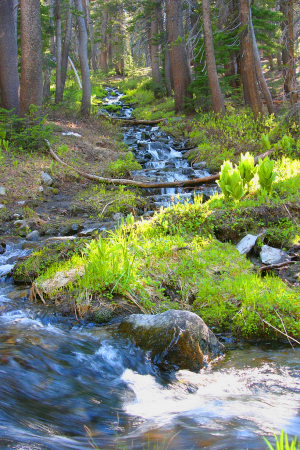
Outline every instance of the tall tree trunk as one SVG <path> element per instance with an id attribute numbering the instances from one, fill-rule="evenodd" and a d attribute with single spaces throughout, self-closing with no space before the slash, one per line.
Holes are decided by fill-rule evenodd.
<path id="1" fill-rule="evenodd" d="M 50 46 L 50 51 L 53 56 L 56 54 L 56 50 L 54 34 L 54 13 L 53 0 L 49 0 L 49 15 L 51 31 Z"/>
<path id="2" fill-rule="evenodd" d="M 83 15 L 83 8 L 81 0 L 75 0 L 75 7 L 80 14 L 77 15 L 77 22 L 79 34 L 79 55 L 81 72 L 82 82 L 82 97 L 81 110 L 82 114 L 86 116 L 90 114 L 91 100 L 91 87 L 89 66 L 87 46 L 88 41 L 87 32 L 85 21 Z"/>
<path id="3" fill-rule="evenodd" d="M 91 47 L 92 65 L 93 70 L 96 71 L 97 69 L 96 52 L 96 48 L 94 38 L 93 23 L 90 15 L 90 11 L 89 0 L 83 0 L 83 7 L 85 11 L 86 24 L 89 34 Z"/>
<path id="4" fill-rule="evenodd" d="M 294 43 L 294 38 L 293 15 L 293 10 L 294 2 L 293 0 L 289 0 L 288 5 L 288 42 L 289 56 L 288 79 L 289 89 L 290 95 L 290 99 L 292 104 L 297 103 L 298 99 L 297 92 L 297 86 L 295 70 L 295 66 Z"/>
<path id="5" fill-rule="evenodd" d="M 259 94 L 254 63 L 253 41 L 251 37 L 251 26 L 250 5 L 249 0 L 240 0 L 241 32 L 241 42 L 242 68 L 243 72 L 242 76 L 243 82 L 244 94 L 249 95 L 252 110 L 255 118 L 259 117 L 259 114 L 263 114 L 263 105 L 261 100 Z"/>
<path id="6" fill-rule="evenodd" d="M 186 47 L 184 42 L 184 38 L 182 14 L 182 9 L 181 0 L 166 0 L 166 10 L 168 17 L 167 21 L 168 27 L 168 32 L 171 48 L 171 66 L 174 82 L 175 112 L 178 113 L 183 111 L 187 105 L 187 99 L 192 101 L 192 93 L 188 91 L 191 81 L 187 60 Z"/>
<path id="7" fill-rule="evenodd" d="M 18 18 L 18 7 L 19 3 L 18 0 L 13 0 L 13 4 L 14 18 L 15 27 L 16 37 L 17 35 Z"/>
<path id="8" fill-rule="evenodd" d="M 34 105 L 38 108 L 37 115 L 42 115 L 43 85 L 42 60 L 41 27 L 40 0 L 20 0 L 21 38 L 21 53 L 22 57 L 21 68 L 21 80 L 20 95 L 19 116 L 23 117 L 30 114 L 30 105 Z"/>
<path id="9" fill-rule="evenodd" d="M 19 81 L 17 60 L 18 56 L 17 51 L 17 38 L 15 28 L 13 5 L 11 0 L 0 0 L 0 79 L 1 101 L 1 106 L 8 110 L 14 109 L 17 114 L 19 105 Z"/>
<path id="10" fill-rule="evenodd" d="M 284 19 L 281 23 L 281 28 L 283 36 L 283 40 L 282 45 L 283 43 L 282 56 L 282 63 L 284 67 L 283 71 L 284 85 L 284 90 L 285 94 L 289 95 L 290 91 L 289 89 L 288 74 L 289 55 L 288 48 L 288 8 L 287 0 L 281 0 L 280 3 L 280 12 L 284 15 Z"/>
<path id="11" fill-rule="evenodd" d="M 226 113 L 223 97 L 220 87 L 219 82 L 216 65 L 214 48 L 212 26 L 211 27 L 210 7 L 209 0 L 202 0 L 203 27 L 204 31 L 205 48 L 206 58 L 207 72 L 210 89 L 212 97 L 213 107 L 215 114 L 220 113 L 224 116 Z"/>
<path id="12" fill-rule="evenodd" d="M 49 65 L 49 58 L 47 54 L 44 58 L 44 81 L 43 92 L 43 96 L 45 99 L 49 99 L 51 95 L 50 87 L 51 81 L 51 73 Z"/>
<path id="13" fill-rule="evenodd" d="M 55 11 L 56 33 L 56 86 L 55 99 L 55 103 L 62 101 L 62 96 L 63 90 L 62 92 L 61 75 L 61 65 L 62 61 L 61 46 L 61 0 L 56 0 L 55 7 Z"/>
<path id="14" fill-rule="evenodd" d="M 270 92 L 265 78 L 263 72 L 258 48 L 251 16 L 251 9 L 250 11 L 250 25 L 253 44 L 253 49 L 255 66 L 257 77 L 260 83 L 266 102 L 269 114 L 275 114 L 275 112 L 272 97 Z"/>
<path id="15" fill-rule="evenodd" d="M 157 88 L 162 82 L 159 64 L 159 46 L 157 43 L 157 36 L 159 31 L 158 29 L 159 13 L 159 9 L 162 5 L 160 3 L 156 3 L 153 10 L 151 15 L 150 30 L 149 48 L 150 50 L 151 64 L 152 76 L 154 84 Z"/>
<path id="16" fill-rule="evenodd" d="M 70 42 L 72 30 L 72 16 L 73 0 L 69 0 L 68 5 L 68 7 L 66 17 L 66 25 L 64 38 L 62 52 L 61 74 L 61 75 L 62 97 L 64 91 L 67 72 L 68 61 Z"/>
<path id="17" fill-rule="evenodd" d="M 106 70 L 108 66 L 107 53 L 107 37 L 106 32 L 107 34 L 107 28 L 108 16 L 107 7 L 104 1 L 103 6 L 102 14 L 101 29 L 101 47 L 100 60 L 100 64 L 101 70 Z"/>

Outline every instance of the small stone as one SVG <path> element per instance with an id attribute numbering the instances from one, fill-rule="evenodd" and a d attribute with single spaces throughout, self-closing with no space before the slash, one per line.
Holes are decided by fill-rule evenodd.
<path id="1" fill-rule="evenodd" d="M 5 207 L 5 205 L 1 204 L 0 205 L 0 209 L 6 208 Z"/>
<path id="2" fill-rule="evenodd" d="M 22 201 L 18 201 L 17 204 L 19 206 L 24 206 L 26 202 L 23 200 Z"/>
<path id="3" fill-rule="evenodd" d="M 128 138 L 124 140 L 124 144 L 128 145 L 132 145 L 136 143 L 137 143 L 137 139 L 132 139 Z"/>
<path id="4" fill-rule="evenodd" d="M 287 253 L 279 249 L 273 248 L 267 245 L 263 245 L 262 249 L 260 253 L 260 257 L 263 264 L 269 264 L 267 265 L 275 264 L 286 261 L 290 260 L 290 258 Z"/>
<path id="5" fill-rule="evenodd" d="M 26 240 L 32 241 L 36 241 L 39 237 L 39 232 L 36 230 L 33 231 L 28 234 L 27 233 Z"/>
<path id="6" fill-rule="evenodd" d="M 61 231 L 61 235 L 64 236 L 71 236 L 75 235 L 81 231 L 82 231 L 84 227 L 81 225 L 77 223 L 72 223 L 74 224 L 64 227 Z"/>
<path id="7" fill-rule="evenodd" d="M 258 237 L 258 235 L 256 236 L 249 234 L 247 234 L 236 246 L 236 247 L 240 254 L 246 254 L 254 247 Z"/>
<path id="8" fill-rule="evenodd" d="M 38 190 L 41 194 L 44 190 L 44 189 L 41 185 L 38 189 Z"/>
<path id="9" fill-rule="evenodd" d="M 202 162 L 195 163 L 193 164 L 193 168 L 200 169 L 201 169 L 207 166 L 207 162 L 205 161 L 200 161 Z"/>
<path id="10" fill-rule="evenodd" d="M 26 221 L 22 220 L 17 220 L 14 222 L 14 226 L 17 228 L 21 229 L 25 229 L 27 228 L 27 224 Z"/>
<path id="11" fill-rule="evenodd" d="M 118 221 L 122 219 L 124 216 L 120 213 L 115 213 L 112 217 L 112 218 L 114 221 Z"/>
<path id="12" fill-rule="evenodd" d="M 148 211 L 144 213 L 143 216 L 146 217 L 152 217 L 154 215 L 154 211 Z"/>
<path id="13" fill-rule="evenodd" d="M 2 196 L 6 195 L 7 191 L 6 193 L 6 188 L 2 186 L 0 186 L 0 195 L 4 195 Z"/>
<path id="14" fill-rule="evenodd" d="M 17 213 L 15 213 L 14 215 L 13 213 L 13 217 L 15 220 L 19 220 L 21 217 L 21 215 Z"/>
<path id="15" fill-rule="evenodd" d="M 45 172 L 41 172 L 42 182 L 43 184 L 47 186 L 51 186 L 53 182 L 53 180 L 50 176 L 50 175 Z"/>

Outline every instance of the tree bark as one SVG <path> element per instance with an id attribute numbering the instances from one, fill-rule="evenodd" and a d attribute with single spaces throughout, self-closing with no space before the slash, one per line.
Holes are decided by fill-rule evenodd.
<path id="1" fill-rule="evenodd" d="M 292 104 L 296 104 L 298 100 L 297 89 L 297 84 L 295 70 L 295 66 L 294 43 L 293 10 L 294 0 L 289 0 L 288 5 L 288 45 L 289 53 L 288 51 L 289 59 L 288 76 L 288 80 L 290 96 L 290 100 Z"/>
<path id="2" fill-rule="evenodd" d="M 226 113 L 223 97 L 220 87 L 219 82 L 216 65 L 214 48 L 212 26 L 211 27 L 210 7 L 209 0 L 202 0 L 202 5 L 203 23 L 205 46 L 206 58 L 207 72 L 210 89 L 212 97 L 213 107 L 215 114 L 220 113 L 224 116 Z"/>
<path id="3" fill-rule="evenodd" d="M 80 14 L 77 15 L 77 22 L 79 34 L 79 55 L 81 72 L 82 82 L 82 97 L 81 110 L 82 114 L 86 116 L 90 114 L 91 100 L 91 87 L 89 66 L 88 57 L 87 45 L 88 41 L 87 32 L 85 22 L 83 15 L 83 8 L 81 0 L 75 0 L 75 7 Z"/>
<path id="4" fill-rule="evenodd" d="M 160 86 L 162 82 L 160 71 L 159 62 L 159 46 L 157 43 L 157 36 L 159 31 L 158 28 L 159 12 L 160 4 L 156 3 L 153 8 L 154 8 L 151 15 L 150 24 L 149 51 L 150 49 L 151 64 L 152 76 L 153 82 L 156 87 Z"/>
<path id="5" fill-rule="evenodd" d="M 173 75 L 174 83 L 175 111 L 177 113 L 184 111 L 187 107 L 187 100 L 192 101 L 192 93 L 188 91 L 191 81 L 190 73 L 187 60 L 186 47 L 184 41 L 184 37 L 181 0 L 166 0 L 166 12 L 168 17 L 167 21 L 168 27 L 168 32 L 171 48 L 171 70 Z"/>
<path id="6" fill-rule="evenodd" d="M 1 106 L 8 110 L 14 110 L 17 114 L 19 106 L 19 81 L 17 60 L 18 56 L 17 51 L 17 39 L 15 27 L 13 4 L 11 0 L 0 0 L 0 79 L 1 101 Z"/>
<path id="7" fill-rule="evenodd" d="M 62 80 L 61 73 L 62 58 L 61 47 L 61 0 L 56 0 L 55 7 L 55 11 L 56 33 L 56 84 L 55 99 L 55 103 L 61 102 L 62 100 L 62 93 L 63 95 L 61 80 Z"/>
<path id="8" fill-rule="evenodd" d="M 61 75 L 62 97 L 63 95 L 67 72 L 68 61 L 70 42 L 72 30 L 72 16 L 73 0 L 69 0 L 67 12 L 66 17 L 66 24 L 65 33 L 62 51 Z"/>
<path id="9" fill-rule="evenodd" d="M 49 99 L 51 95 L 50 89 L 51 79 L 51 73 L 49 65 L 49 58 L 47 54 L 44 59 L 44 81 L 43 92 L 43 96 L 45 99 Z"/>
<path id="10" fill-rule="evenodd" d="M 96 71 L 97 69 L 96 52 L 96 48 L 94 38 L 93 23 L 90 14 L 89 0 L 83 0 L 83 4 L 85 11 L 87 28 L 89 33 L 91 47 L 92 65 L 93 71 Z"/>
<path id="11" fill-rule="evenodd" d="M 255 66 L 257 77 L 260 83 L 266 102 L 269 114 L 275 114 L 275 112 L 272 97 L 270 92 L 265 78 L 263 72 L 261 64 L 259 52 L 256 39 L 250 11 L 250 26 L 253 44 L 253 49 Z"/>
<path id="12" fill-rule="evenodd" d="M 254 62 L 253 41 L 251 37 L 251 21 L 249 0 L 240 0 L 241 32 L 241 44 L 242 76 L 244 92 L 244 96 L 249 96 L 249 99 L 254 116 L 256 118 L 261 114 L 263 114 L 263 104 L 260 98 L 256 77 Z"/>
<path id="13" fill-rule="evenodd" d="M 30 105 L 34 105 L 38 108 L 37 113 L 39 117 L 42 113 L 43 87 L 42 58 L 41 29 L 40 0 L 20 0 L 21 38 L 21 53 L 22 57 L 21 68 L 21 80 L 20 95 L 19 116 L 23 117 L 30 114 Z"/>
<path id="14" fill-rule="evenodd" d="M 282 63 L 284 67 L 283 70 L 284 86 L 284 90 L 285 94 L 289 95 L 290 91 L 289 89 L 288 74 L 289 55 L 288 48 L 288 7 L 287 0 L 281 0 L 280 3 L 280 12 L 282 12 L 284 19 L 281 23 L 281 27 L 283 39 L 282 59 Z"/>
<path id="15" fill-rule="evenodd" d="M 100 64 L 101 70 L 106 70 L 108 66 L 107 51 L 107 34 L 106 36 L 107 28 L 108 16 L 107 7 L 103 1 L 102 19 L 101 24 L 101 47 L 100 60 Z"/>

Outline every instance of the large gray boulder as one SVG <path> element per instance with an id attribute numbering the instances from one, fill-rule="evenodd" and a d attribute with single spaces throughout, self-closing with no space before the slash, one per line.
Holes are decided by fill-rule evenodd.
<path id="1" fill-rule="evenodd" d="M 155 315 L 146 315 L 134 314 L 124 320 L 119 326 L 118 330 L 121 335 L 130 339 L 139 347 L 144 350 L 149 351 L 152 362 L 156 364 L 165 370 L 175 370 L 186 369 L 197 372 L 203 367 L 203 356 L 208 361 L 217 357 L 225 352 L 225 346 L 220 343 L 216 337 L 199 316 L 191 312 L 174 310 L 170 310 L 161 314 Z"/>

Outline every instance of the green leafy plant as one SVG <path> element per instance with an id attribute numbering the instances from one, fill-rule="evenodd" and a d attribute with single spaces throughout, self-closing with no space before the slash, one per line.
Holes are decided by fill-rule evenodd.
<path id="1" fill-rule="evenodd" d="M 141 165 L 135 160 L 133 155 L 132 152 L 128 152 L 122 158 L 110 163 L 107 168 L 106 171 L 108 175 L 116 177 L 119 176 L 123 176 L 131 171 L 137 170 L 141 170 Z"/>
<path id="2" fill-rule="evenodd" d="M 261 137 L 261 139 L 265 148 L 268 150 L 270 150 L 271 149 L 271 145 L 269 139 L 269 134 L 262 134 Z"/>
<path id="3" fill-rule="evenodd" d="M 284 434 L 283 430 L 281 430 L 280 438 L 275 435 L 276 443 L 276 449 L 272 446 L 268 440 L 264 437 L 263 438 L 267 445 L 270 450 L 295 450 L 300 448 L 300 441 L 298 441 L 298 446 L 297 443 L 297 437 L 296 435 L 290 444 L 289 442 L 287 433 Z"/>
<path id="4" fill-rule="evenodd" d="M 228 197 L 230 194 L 235 200 L 239 200 L 244 194 L 243 185 L 243 181 L 238 167 L 233 168 L 232 164 L 228 161 L 225 161 L 221 167 L 220 180 L 218 183 L 225 197 Z"/>
<path id="5" fill-rule="evenodd" d="M 270 192 L 272 188 L 272 184 L 276 177 L 276 173 L 273 171 L 274 167 L 274 163 L 273 159 L 272 162 L 267 155 L 264 159 L 259 161 L 258 175 L 259 179 L 260 186 L 268 192 Z"/>
<path id="6" fill-rule="evenodd" d="M 219 181 L 217 181 L 217 183 L 222 190 L 223 193 L 225 197 L 229 197 L 230 193 L 228 186 L 229 186 L 230 180 L 230 173 L 233 169 L 232 163 L 229 161 L 224 161 L 223 165 L 221 166 L 220 177 Z"/>
<path id="7" fill-rule="evenodd" d="M 254 165 L 254 157 L 248 151 L 245 155 L 241 154 L 240 161 L 238 167 L 244 186 L 249 184 L 254 177 L 256 172 L 256 169 Z"/>

